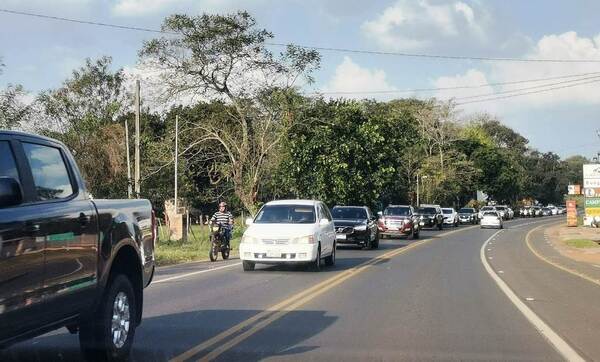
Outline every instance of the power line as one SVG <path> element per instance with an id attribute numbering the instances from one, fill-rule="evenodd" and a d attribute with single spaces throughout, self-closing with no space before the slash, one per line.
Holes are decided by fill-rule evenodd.
<path id="1" fill-rule="evenodd" d="M 539 85 L 528 87 L 502 91 L 476 95 L 454 98 L 457 100 L 463 100 L 477 98 L 492 96 L 495 96 L 503 94 L 507 94 L 529 90 L 533 89 L 544 88 L 556 85 L 565 84 L 569 84 L 592 79 L 596 79 L 600 78 L 600 75 L 596 75 L 598 76 L 587 77 L 558 82 Z"/>
<path id="2" fill-rule="evenodd" d="M 454 105 L 458 106 L 472 103 L 476 103 L 504 99 L 516 97 L 525 95 L 536 94 L 555 90 L 567 88 L 594 83 L 600 82 L 600 78 L 595 80 L 574 84 L 565 85 L 561 86 L 548 88 L 535 91 L 531 91 L 515 94 L 497 97 L 493 97 L 485 99 L 475 100 L 457 103 Z"/>
<path id="3" fill-rule="evenodd" d="M 294 44 L 295 46 L 306 49 L 333 52 L 378 55 L 419 58 L 426 58 L 444 60 L 464 60 L 487 61 L 522 62 L 566 63 L 600 63 L 600 59 L 559 59 L 525 58 L 492 57 L 478 56 L 461 56 L 437 54 L 394 52 L 378 51 L 357 49 L 330 47 L 314 46 L 298 44 Z M 0 8 L 0 12 L 9 14 L 26 16 L 83 24 L 114 28 L 124 30 L 128 30 L 175 35 L 180 35 L 176 32 L 171 32 L 155 29 L 113 24 L 69 18 L 48 15 Z M 282 47 L 286 47 L 291 44 L 272 42 L 265 42 L 266 45 Z"/>
<path id="4" fill-rule="evenodd" d="M 409 93 L 432 91 L 457 90 L 462 89 L 473 89 L 491 86 L 496 86 L 529 83 L 551 80 L 578 77 L 589 75 L 600 75 L 600 72 L 590 72 L 588 73 L 583 73 L 551 77 L 503 82 L 488 83 L 475 85 L 429 88 L 421 88 L 397 90 L 387 90 L 365 91 L 338 91 L 324 92 L 320 91 L 308 93 L 309 94 L 362 94 L 386 94 Z"/>

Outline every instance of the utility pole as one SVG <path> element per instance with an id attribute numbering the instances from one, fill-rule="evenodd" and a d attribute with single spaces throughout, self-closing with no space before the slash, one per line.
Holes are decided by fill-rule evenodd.
<path id="1" fill-rule="evenodd" d="M 416 177 L 416 207 L 419 207 L 420 203 L 419 192 L 419 174 L 417 174 Z"/>
<path id="2" fill-rule="evenodd" d="M 126 151 L 127 173 L 127 194 L 129 199 L 133 198 L 132 197 L 132 186 L 131 173 L 130 156 L 129 139 L 128 122 L 126 118 L 125 120 L 125 131 Z"/>
<path id="3" fill-rule="evenodd" d="M 174 174 L 174 201 L 175 213 L 178 213 L 178 158 L 178 115 L 176 115 L 175 118 L 175 142 L 174 169 L 175 167 Z"/>
<path id="4" fill-rule="evenodd" d="M 140 81 L 136 79 L 135 92 L 135 194 L 136 198 L 140 198 Z"/>

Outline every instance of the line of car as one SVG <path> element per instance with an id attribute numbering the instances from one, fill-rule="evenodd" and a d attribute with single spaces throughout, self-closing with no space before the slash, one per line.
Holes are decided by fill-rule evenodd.
<path id="1" fill-rule="evenodd" d="M 330 210 L 322 201 L 308 200 L 279 200 L 266 203 L 259 211 L 255 217 L 246 220 L 247 229 L 242 237 L 239 249 L 240 258 L 245 271 L 255 270 L 256 264 L 304 264 L 316 271 L 320 270 L 323 264 L 334 265 L 336 261 L 336 249 L 338 245 L 355 245 L 365 249 L 379 248 L 380 239 L 404 237 L 408 239 L 418 239 L 422 229 L 427 228 L 442 230 L 444 225 L 457 227 L 461 224 L 478 224 L 487 225 L 488 216 L 494 216 L 500 219 L 500 226 L 502 218 L 511 218 L 515 215 L 510 208 L 497 209 L 493 207 L 489 211 L 479 212 L 473 208 L 462 208 L 458 212 L 452 208 L 443 208 L 439 205 L 421 205 L 417 208 L 410 205 L 389 205 L 382 211 L 375 214 L 366 206 L 335 206 Z"/>
<path id="2" fill-rule="evenodd" d="M 546 206 L 538 205 L 529 206 L 525 206 L 519 210 L 521 217 L 535 217 L 566 214 L 566 206 L 564 205 L 557 206 L 550 204 Z"/>

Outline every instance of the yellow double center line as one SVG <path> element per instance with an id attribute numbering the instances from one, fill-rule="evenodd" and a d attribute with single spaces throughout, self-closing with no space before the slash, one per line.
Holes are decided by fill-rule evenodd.
<path id="1" fill-rule="evenodd" d="M 400 254 L 404 253 L 428 242 L 434 239 L 431 238 L 418 241 L 399 249 L 392 250 L 349 269 L 323 281 L 274 305 L 252 317 L 224 331 L 204 342 L 173 358 L 169 361 L 174 362 L 186 361 L 199 353 L 216 345 L 210 352 L 200 358 L 199 361 L 209 361 L 213 360 L 217 357 L 275 321 L 298 308 L 350 278 L 366 270 L 371 266 Z M 438 236 L 446 236 L 461 231 L 467 230 L 477 226 L 473 226 L 439 234 Z M 230 339 L 228 338 L 236 334 L 238 335 Z"/>

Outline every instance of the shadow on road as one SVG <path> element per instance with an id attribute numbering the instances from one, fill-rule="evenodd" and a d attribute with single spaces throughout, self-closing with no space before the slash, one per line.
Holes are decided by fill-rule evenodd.
<path id="1" fill-rule="evenodd" d="M 136 332 L 135 341 L 131 356 L 131 361 L 166 361 L 186 351 L 249 318 L 261 312 L 257 310 L 203 310 L 146 318 Z M 326 311 L 292 311 L 266 328 L 259 331 L 230 352 L 235 354 L 237 359 L 247 361 L 256 361 L 269 356 L 298 354 L 318 348 L 317 346 L 295 346 L 303 341 L 318 334 L 336 321 L 338 317 L 326 315 Z M 77 336 L 64 333 L 47 335 L 15 345 L 6 350 L 0 351 L 0 361 L 20 361 L 29 362 L 82 361 Z M 217 346 L 211 346 L 208 351 L 202 352 L 194 358 L 198 358 Z M 237 333 L 221 342 L 227 342 Z"/>

